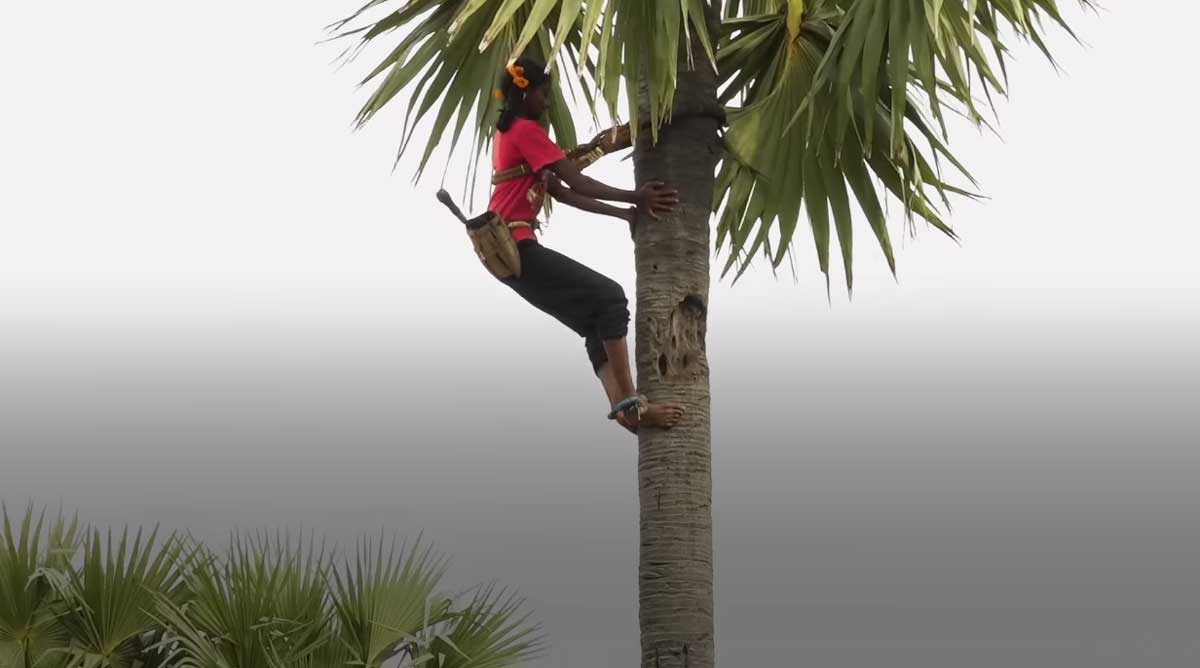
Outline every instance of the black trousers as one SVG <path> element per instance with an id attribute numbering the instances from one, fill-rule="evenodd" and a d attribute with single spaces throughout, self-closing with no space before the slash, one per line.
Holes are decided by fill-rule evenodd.
<path id="1" fill-rule="evenodd" d="M 594 371 L 598 371 L 608 360 L 603 344 L 603 340 L 618 339 L 627 336 L 630 317 L 627 298 L 619 284 L 597 272 L 557 252 L 543 246 L 535 240 L 529 239 L 518 242 L 522 271 L 520 278 L 507 278 L 502 281 L 533 306 L 553 317 L 584 338 L 586 350 Z"/>

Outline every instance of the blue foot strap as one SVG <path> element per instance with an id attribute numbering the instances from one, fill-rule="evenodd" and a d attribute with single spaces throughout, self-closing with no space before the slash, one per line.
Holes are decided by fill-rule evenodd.
<path id="1" fill-rule="evenodd" d="M 608 420 L 613 420 L 617 419 L 618 415 L 639 409 L 644 405 L 644 399 L 640 396 L 632 396 L 617 403 L 608 415 Z"/>

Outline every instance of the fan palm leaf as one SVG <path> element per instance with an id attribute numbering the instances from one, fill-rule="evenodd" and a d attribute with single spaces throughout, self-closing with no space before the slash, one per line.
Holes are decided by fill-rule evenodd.
<path id="1" fill-rule="evenodd" d="M 180 566 L 185 557 L 183 541 L 173 532 L 159 544 L 156 528 L 146 537 L 140 529 L 132 537 L 127 527 L 116 537 L 111 530 L 103 538 L 98 530 L 93 530 L 84 542 L 81 565 L 62 568 L 42 567 L 36 576 L 53 588 L 56 598 L 57 617 L 70 639 L 70 645 L 59 650 L 66 658 L 64 668 L 128 668 L 141 658 L 145 637 L 154 632 L 153 610 L 157 596 L 173 596 L 178 592 L 183 573 Z"/>
<path id="2" fill-rule="evenodd" d="M 740 275 L 749 265 L 748 259 L 761 249 L 776 268 L 789 251 L 802 215 L 806 216 L 815 243 L 820 269 L 828 278 L 832 229 L 836 229 L 848 288 L 852 288 L 853 231 L 851 201 L 863 211 L 891 269 L 896 268 L 881 195 L 890 194 L 901 202 L 908 217 L 916 214 L 953 238 L 955 233 L 943 222 L 928 186 L 948 205 L 947 192 L 967 193 L 944 182 L 932 165 L 944 160 L 962 167 L 936 136 L 926 137 L 917 130 L 909 134 L 901 117 L 898 131 L 891 109 L 894 96 L 866 98 L 854 90 L 842 97 L 834 90 L 815 90 L 830 45 L 836 42 L 840 13 L 829 5 L 813 3 L 802 21 L 796 22 L 792 5 L 780 1 L 775 12 L 725 21 L 728 34 L 722 38 L 719 65 L 724 83 L 720 99 L 742 103 L 732 108 L 726 142 L 729 154 L 719 170 L 713 210 L 719 214 L 717 245 L 731 248 L 725 272 L 741 261 Z M 873 152 L 878 142 L 899 144 L 894 152 Z M 914 107 L 907 106 L 916 128 L 927 127 Z M 872 177 L 883 183 L 884 193 L 876 192 Z M 851 101 L 845 109 L 838 108 L 843 98 Z"/>
<path id="3" fill-rule="evenodd" d="M 376 668 L 393 657 L 426 627 L 441 621 L 441 610 L 431 618 L 428 613 L 437 588 L 446 568 L 446 559 L 434 554 L 430 548 L 421 548 L 420 539 L 407 551 L 402 544 L 398 549 L 394 539 L 386 552 L 382 536 L 377 544 L 365 539 L 361 541 L 354 561 L 345 563 L 340 570 L 332 569 L 331 594 L 339 630 L 338 636 L 355 665 Z"/>
<path id="4" fill-rule="evenodd" d="M 309 542 L 306 550 L 300 539 L 294 543 L 289 536 L 260 534 L 253 536 L 234 535 L 224 559 L 207 551 L 195 560 L 188 579 L 188 596 L 185 603 L 161 595 L 157 600 L 156 617 L 170 631 L 159 646 L 177 652 L 179 665 L 186 668 L 295 668 L 305 665 L 330 639 L 330 613 L 326 604 L 325 575 L 328 559 L 323 547 L 318 551 L 314 541 Z"/>
<path id="5" fill-rule="evenodd" d="M 3 517 L 3 533 L 0 537 L 0 666 L 48 668 L 62 664 L 64 658 L 56 652 L 68 645 L 68 635 L 51 608 L 55 592 L 49 583 L 37 575 L 44 569 L 66 569 L 80 546 L 78 517 L 68 519 L 61 515 L 47 528 L 44 511 L 36 515 L 31 504 L 26 510 L 19 526 L 14 527 L 6 507 L 0 506 L 0 513 Z"/>
<path id="6" fill-rule="evenodd" d="M 414 645 L 410 659 L 412 665 L 430 668 L 509 668 L 541 656 L 545 646 L 539 625 L 529 623 L 530 613 L 521 611 L 523 600 L 493 586 L 477 587 L 462 608 L 446 615 L 444 620 L 429 627 Z"/>

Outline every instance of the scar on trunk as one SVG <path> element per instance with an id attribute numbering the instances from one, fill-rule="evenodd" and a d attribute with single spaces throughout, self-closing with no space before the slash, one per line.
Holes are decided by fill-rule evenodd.
<path id="1" fill-rule="evenodd" d="M 706 326 L 707 307 L 702 297 L 694 295 L 688 295 L 673 308 L 668 316 L 665 328 L 656 328 L 657 367 L 661 378 L 666 379 L 705 375 L 708 368 L 706 354 Z"/>

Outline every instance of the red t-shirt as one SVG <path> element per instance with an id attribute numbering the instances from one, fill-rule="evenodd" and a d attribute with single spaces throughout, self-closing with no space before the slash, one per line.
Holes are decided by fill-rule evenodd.
<path id="1" fill-rule="evenodd" d="M 517 118 L 508 131 L 497 133 L 493 155 L 493 169 L 497 172 L 528 164 L 534 174 L 496 184 L 488 209 L 498 213 L 507 221 L 527 221 L 532 223 L 541 209 L 545 191 L 540 172 L 548 165 L 565 158 L 565 154 L 550 138 L 546 129 L 536 122 L 528 119 Z M 518 241 L 535 237 L 533 230 L 527 227 L 512 228 L 513 237 Z"/>

